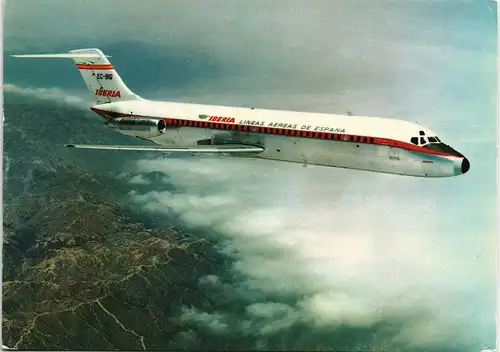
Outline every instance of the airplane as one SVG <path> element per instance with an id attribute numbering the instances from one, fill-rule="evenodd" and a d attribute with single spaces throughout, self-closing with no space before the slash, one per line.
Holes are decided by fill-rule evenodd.
<path id="1" fill-rule="evenodd" d="M 101 116 L 107 126 L 123 134 L 151 142 L 151 145 L 112 145 L 68 144 L 67 147 L 90 149 L 169 152 L 222 154 L 226 156 L 255 158 L 324 166 L 419 177 L 447 177 L 465 174 L 470 170 L 470 162 L 465 156 L 441 141 L 437 134 L 424 126 L 401 120 L 377 117 L 302 112 L 156 101 L 145 99 L 132 92 L 126 85 L 103 52 L 96 48 L 70 50 L 66 53 L 11 55 L 17 58 L 68 58 L 74 61 L 85 83 L 97 103 L 89 108 Z"/>

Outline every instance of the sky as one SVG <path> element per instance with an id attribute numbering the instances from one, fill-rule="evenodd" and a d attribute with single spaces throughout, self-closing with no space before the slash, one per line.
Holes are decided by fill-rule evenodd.
<path id="1" fill-rule="evenodd" d="M 180 320 L 196 325 L 210 324 L 207 328 L 222 334 L 234 333 L 231 321 L 238 320 L 238 329 L 256 337 L 263 349 L 270 334 L 291 330 L 299 322 L 313 328 L 334 330 L 344 325 L 361 328 L 388 321 L 402 321 L 402 328 L 390 335 L 391 342 L 402 346 L 463 349 L 490 346 L 494 343 L 494 286 L 497 220 L 496 181 L 496 12 L 483 1 L 352 1 L 197 1 L 188 6 L 182 1 L 111 1 L 81 1 L 45 0 L 42 8 L 36 0 L 7 0 L 4 18 L 4 90 L 82 106 L 92 101 L 73 64 L 62 61 L 17 61 L 7 56 L 14 53 L 64 52 L 76 48 L 97 47 L 104 51 L 129 87 L 144 98 L 199 103 L 333 113 L 347 113 L 403 119 L 430 127 L 441 139 L 470 158 L 471 170 L 464 176 L 442 179 L 424 179 L 264 161 L 246 161 L 208 157 L 173 159 L 147 157 L 137 162 L 125 162 L 117 176 L 130 184 L 129 202 L 143 209 L 175 218 L 187 228 L 201 231 L 221 242 L 221 251 L 235 259 L 230 278 L 208 277 L 201 284 L 222 290 L 228 286 L 245 307 L 243 316 L 227 309 L 209 313 L 186 307 Z M 159 172 L 164 178 L 151 182 L 150 173 Z M 148 189 L 136 187 L 148 183 Z"/>

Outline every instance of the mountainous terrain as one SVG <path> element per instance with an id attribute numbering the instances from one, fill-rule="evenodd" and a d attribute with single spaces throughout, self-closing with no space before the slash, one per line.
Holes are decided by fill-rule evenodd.
<path id="1" fill-rule="evenodd" d="M 62 147 L 63 143 L 74 142 L 120 142 L 120 136 L 94 122 L 92 113 L 72 107 L 7 94 L 5 106 L 4 186 L 3 299 L 3 345 L 21 349 L 151 349 L 182 348 L 182 339 L 174 338 L 183 331 L 172 318 L 183 303 L 206 307 L 212 303 L 195 288 L 198 280 L 223 264 L 208 242 L 172 228 L 159 228 L 154 221 L 120 204 L 119 200 L 128 188 L 115 177 L 121 161 L 116 153 L 82 153 Z"/>

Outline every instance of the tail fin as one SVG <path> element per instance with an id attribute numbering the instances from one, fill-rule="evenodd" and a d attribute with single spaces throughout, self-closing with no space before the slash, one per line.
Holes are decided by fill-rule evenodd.
<path id="1" fill-rule="evenodd" d="M 113 102 L 135 100 L 142 100 L 142 98 L 135 94 L 126 86 L 107 58 L 101 50 L 94 48 L 89 49 L 82 49 L 72 50 L 67 53 L 57 54 L 42 54 L 20 55 L 12 55 L 13 57 L 22 58 L 68 58 L 73 59 L 82 76 L 84 81 L 97 103 L 101 104 Z"/>

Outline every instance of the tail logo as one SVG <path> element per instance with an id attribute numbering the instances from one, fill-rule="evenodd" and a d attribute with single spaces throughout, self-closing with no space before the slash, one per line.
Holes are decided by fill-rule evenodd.
<path id="1" fill-rule="evenodd" d="M 113 97 L 117 97 L 121 98 L 121 94 L 119 90 L 108 90 L 104 89 L 100 88 L 102 89 L 96 89 L 95 95 L 98 96 Z"/>

